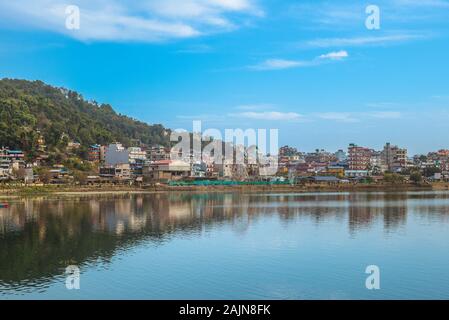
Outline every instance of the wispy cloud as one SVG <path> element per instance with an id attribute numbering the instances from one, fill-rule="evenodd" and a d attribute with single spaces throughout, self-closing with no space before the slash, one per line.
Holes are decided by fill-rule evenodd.
<path id="1" fill-rule="evenodd" d="M 342 60 L 350 55 L 345 51 L 339 51 L 337 52 L 332 52 L 315 57 L 313 60 L 304 61 L 298 60 L 270 59 L 264 61 L 256 65 L 248 66 L 248 70 L 249 69 L 257 71 L 276 70 L 290 69 L 295 68 L 316 66 L 321 64 L 327 61 L 334 60 Z"/>
<path id="2" fill-rule="evenodd" d="M 309 66 L 310 64 L 309 62 L 303 61 L 290 60 L 280 59 L 268 59 L 257 65 L 249 66 L 249 69 L 258 70 L 276 70 L 289 69 L 293 68 Z"/>
<path id="3" fill-rule="evenodd" d="M 367 103 L 366 106 L 372 108 L 378 108 L 380 109 L 391 108 L 389 109 L 394 108 L 400 106 L 400 104 L 396 102 L 369 102 L 371 103 Z"/>
<path id="4" fill-rule="evenodd" d="M 259 17 L 263 16 L 263 11 L 256 6 L 252 0 L 166 0 L 130 1 L 125 4 L 119 0 L 72 0 L 69 4 L 79 6 L 81 14 L 80 30 L 69 30 L 65 28 L 66 15 L 65 10 L 67 5 L 58 0 L 22 0 L 20 1 L 0 1 L 0 17 L 3 22 L 19 28 L 37 28 L 67 35 L 83 41 L 146 41 L 150 42 L 181 38 L 188 38 L 216 32 L 229 31 L 239 27 L 239 17 L 244 16 Z"/>
<path id="5" fill-rule="evenodd" d="M 326 120 L 330 120 L 340 122 L 359 122 L 363 120 L 370 119 L 399 119 L 403 116 L 400 112 L 396 111 L 383 111 L 379 112 L 328 112 L 313 114 L 318 118 Z"/>
<path id="6" fill-rule="evenodd" d="M 272 109 L 275 107 L 273 104 L 267 104 L 261 103 L 263 104 L 253 104 L 239 105 L 234 108 L 234 109 L 238 110 L 247 111 L 259 111 L 263 110 Z"/>
<path id="7" fill-rule="evenodd" d="M 444 0 L 393 0 L 393 3 L 400 6 L 410 6 L 421 7 L 442 8 L 449 8 L 449 2 Z"/>
<path id="8" fill-rule="evenodd" d="M 360 121 L 358 119 L 353 117 L 353 114 L 345 112 L 328 112 L 324 113 L 320 113 L 316 114 L 317 117 L 323 119 L 328 120 L 332 120 L 340 122 L 356 122 Z"/>
<path id="9" fill-rule="evenodd" d="M 228 115 L 232 117 L 244 118 L 254 120 L 268 120 L 277 121 L 281 120 L 288 121 L 292 121 L 301 119 L 303 117 L 299 114 L 294 112 L 284 112 L 272 111 L 269 111 L 265 112 L 250 112 L 232 113 Z"/>
<path id="10" fill-rule="evenodd" d="M 305 44 L 300 44 L 300 46 L 323 48 L 333 47 L 352 46 L 382 45 L 400 43 L 412 40 L 421 39 L 425 38 L 425 35 L 409 34 L 396 34 L 392 35 L 377 36 L 361 37 L 335 38 L 326 38 L 316 39 L 305 42 Z"/>
<path id="11" fill-rule="evenodd" d="M 345 1 L 318 1 L 290 5 L 289 15 L 297 19 L 300 26 L 308 30 L 337 30 L 340 32 L 344 30 L 351 31 L 364 25 L 365 20 L 367 16 L 365 10 L 368 3 L 352 0 Z M 428 19 L 443 21 L 447 21 L 447 9 L 449 9 L 449 0 L 377 0 L 374 4 L 378 5 L 381 10 L 381 21 L 389 24 L 391 30 L 392 25 L 395 29 L 400 25 L 402 26 L 397 29 L 409 29 L 409 23 L 412 21 L 429 20 Z"/>
<path id="12" fill-rule="evenodd" d="M 347 58 L 349 56 L 347 52 L 348 51 L 339 51 L 337 52 L 332 52 L 325 54 L 319 56 L 320 59 L 340 60 L 341 59 Z"/>
<path id="13" fill-rule="evenodd" d="M 400 112 L 394 111 L 387 111 L 383 112 L 376 112 L 366 113 L 367 116 L 380 119 L 397 119 L 401 118 L 402 114 Z"/>

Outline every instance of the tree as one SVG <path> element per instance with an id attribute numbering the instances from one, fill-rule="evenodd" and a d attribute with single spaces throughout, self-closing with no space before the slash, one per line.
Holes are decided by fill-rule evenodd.
<path id="1" fill-rule="evenodd" d="M 413 183 L 418 184 L 422 183 L 423 179 L 423 178 L 420 172 L 419 171 L 415 171 L 410 174 L 410 179 Z"/>
<path id="2" fill-rule="evenodd" d="M 436 174 L 434 173 L 441 173 L 441 169 L 440 169 L 436 167 L 428 167 L 423 170 L 423 172 L 425 177 L 432 177 Z"/>
<path id="3" fill-rule="evenodd" d="M 82 95 L 70 90 L 48 86 L 40 81 L 30 81 L 10 79 L 1 79 L 0 84 L 0 146 L 6 146 L 23 150 L 31 160 L 38 156 L 38 130 L 43 138 L 47 147 L 47 151 L 51 153 L 63 153 L 68 141 L 75 141 L 86 147 L 93 143 L 107 144 L 116 140 L 126 144 L 134 140 L 138 140 L 145 144 L 150 145 L 157 143 L 166 146 L 170 145 L 170 130 L 165 129 L 162 125 L 150 125 L 123 115 L 117 114 L 109 104 L 100 105 L 83 99 Z M 63 133 L 67 134 L 67 139 L 60 139 Z M 86 157 L 87 153 L 84 149 L 81 156 Z"/>
<path id="4" fill-rule="evenodd" d="M 20 169 L 15 169 L 13 172 L 13 176 L 18 180 L 24 180 L 24 179 L 26 176 L 26 172 L 25 168 L 18 168 Z"/>
<path id="5" fill-rule="evenodd" d="M 80 184 L 85 184 L 87 181 L 87 174 L 85 172 L 79 171 L 74 171 L 73 173 L 74 181 Z"/>
<path id="6" fill-rule="evenodd" d="M 45 168 L 41 168 L 38 175 L 39 177 L 39 179 L 42 183 L 47 184 L 50 182 L 52 177 L 50 172 L 49 169 Z"/>
<path id="7" fill-rule="evenodd" d="M 404 182 L 404 178 L 403 176 L 396 173 L 385 173 L 384 177 L 384 181 L 388 183 L 397 184 L 402 183 Z"/>

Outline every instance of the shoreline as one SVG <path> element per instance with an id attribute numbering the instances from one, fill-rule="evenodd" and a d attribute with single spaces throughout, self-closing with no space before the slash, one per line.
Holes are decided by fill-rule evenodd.
<path id="1" fill-rule="evenodd" d="M 278 185 L 258 186 L 250 185 L 228 186 L 165 186 L 165 185 L 146 187 L 115 186 L 103 186 L 99 187 L 85 186 L 22 186 L 0 189 L 0 198 L 18 198 L 28 196 L 35 196 L 56 195 L 60 196 L 98 195 L 149 194 L 159 193 L 182 192 L 206 193 L 211 192 L 234 192 L 247 193 L 270 192 L 297 193 L 328 192 L 387 192 L 410 191 L 449 191 L 449 183 L 433 183 L 424 185 L 404 184 L 365 184 L 343 185 L 319 185 L 315 184 L 299 185 Z"/>

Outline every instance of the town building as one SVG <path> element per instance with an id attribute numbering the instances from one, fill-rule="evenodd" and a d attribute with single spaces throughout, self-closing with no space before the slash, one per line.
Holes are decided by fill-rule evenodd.
<path id="1" fill-rule="evenodd" d="M 175 160 L 162 160 L 150 163 L 143 168 L 143 176 L 146 180 L 155 181 L 168 181 L 184 179 L 189 177 L 191 173 L 191 165 L 187 162 Z"/>
<path id="2" fill-rule="evenodd" d="M 354 144 L 350 144 L 348 148 L 348 166 L 349 170 L 354 171 L 363 170 L 361 171 L 367 170 L 370 168 L 370 164 L 371 156 L 373 152 L 373 150 L 365 147 L 361 147 Z"/>
<path id="3" fill-rule="evenodd" d="M 120 164 L 129 164 L 129 151 L 125 148 L 123 147 L 121 143 L 115 142 L 117 143 L 108 144 L 110 145 L 106 147 L 105 154 L 105 162 L 106 166 L 114 166 Z"/>
<path id="4" fill-rule="evenodd" d="M 345 152 L 341 149 L 339 149 L 334 155 L 338 162 L 343 162 L 347 160 L 347 156 L 346 152 Z"/>
<path id="5" fill-rule="evenodd" d="M 164 160 L 170 160 L 170 150 L 167 148 L 161 145 L 154 145 L 148 150 L 147 155 L 148 159 L 152 162 Z"/>
<path id="6" fill-rule="evenodd" d="M 127 181 L 131 179 L 131 169 L 129 164 L 125 164 L 123 163 L 121 164 L 111 165 L 107 165 L 100 167 L 99 175 L 102 179 L 106 180 L 115 181 Z"/>
<path id="7" fill-rule="evenodd" d="M 382 152 L 382 159 L 388 170 L 392 172 L 400 171 L 407 167 L 407 149 L 403 149 L 396 146 L 391 145 L 390 143 L 386 143 Z"/>
<path id="8" fill-rule="evenodd" d="M 95 162 L 100 162 L 101 159 L 102 149 L 104 150 L 105 149 L 101 146 L 97 144 L 93 144 L 95 145 L 91 145 L 88 149 L 88 161 Z M 104 154 L 104 151 L 103 152 Z"/>
<path id="9" fill-rule="evenodd" d="M 129 162 L 131 169 L 133 175 L 138 176 L 143 174 L 143 168 L 147 160 L 147 155 L 146 151 L 143 151 L 141 147 L 129 147 L 128 150 L 129 158 Z"/>

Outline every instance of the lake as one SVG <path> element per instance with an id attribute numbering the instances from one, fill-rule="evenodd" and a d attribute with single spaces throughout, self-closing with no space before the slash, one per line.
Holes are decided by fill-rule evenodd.
<path id="1" fill-rule="evenodd" d="M 119 195 L 51 196 L 14 199 L 9 201 L 10 207 L 0 209 L 0 299 L 291 299 L 449 299 L 449 192 L 424 192 L 296 193 L 166 193 Z M 365 284 L 367 277 L 366 268 L 371 265 L 378 266 L 380 289 L 368 290 Z M 67 266 L 79 267 L 79 290 L 66 288 Z"/>

